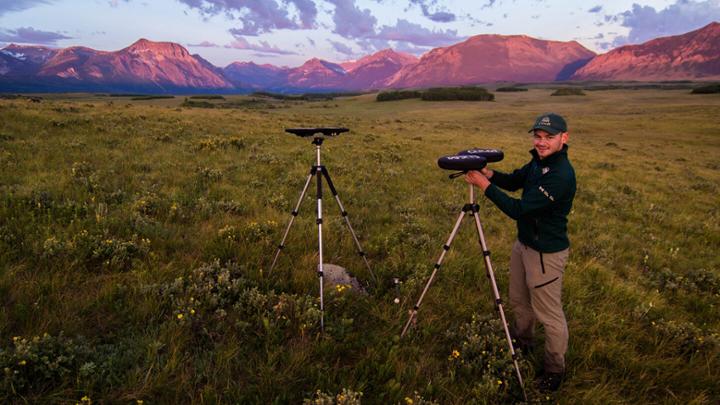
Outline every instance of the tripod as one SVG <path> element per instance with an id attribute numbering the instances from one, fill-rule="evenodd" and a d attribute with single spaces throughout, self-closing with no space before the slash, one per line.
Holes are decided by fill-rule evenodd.
<path id="1" fill-rule="evenodd" d="M 490 252 L 487 247 L 479 215 L 479 205 L 475 203 L 474 188 L 471 183 L 469 186 L 469 203 L 463 206 L 447 241 L 443 246 L 443 250 L 417 302 L 411 311 L 408 319 L 401 333 L 401 338 L 405 335 L 417 314 L 421 304 L 441 265 L 459 229 L 463 219 L 468 215 L 474 217 L 480 243 L 483 253 L 487 277 L 490 281 L 495 302 L 496 309 L 499 313 L 514 365 L 515 370 L 526 401 L 527 401 L 527 396 L 525 391 L 522 377 L 506 319 L 490 259 Z"/>
<path id="2" fill-rule="evenodd" d="M 375 276 L 370 267 L 365 253 L 362 248 L 354 230 L 348 218 L 348 214 L 344 208 L 326 167 L 321 164 L 321 146 L 324 140 L 323 136 L 315 136 L 312 142 L 316 147 L 316 164 L 311 169 L 296 205 L 291 214 L 292 215 L 284 233 L 281 243 L 279 245 L 268 273 L 271 275 L 272 271 L 283 248 L 292 225 L 299 211 L 300 206 L 307 191 L 313 176 L 317 176 L 317 217 L 316 221 L 318 228 L 318 251 L 319 261 L 318 268 L 321 322 L 321 331 L 324 331 L 324 316 L 323 263 L 323 251 L 322 228 L 323 221 L 322 212 L 322 178 L 324 177 L 339 207 L 341 213 L 349 229 L 357 248 L 359 254 L 363 259 L 373 279 L 376 280 Z M 300 136 L 308 136 L 303 134 L 321 132 L 327 135 L 336 135 L 340 132 L 348 131 L 345 128 L 344 131 L 328 132 L 324 131 L 339 130 L 326 128 L 327 129 L 309 129 L 287 130 Z"/>

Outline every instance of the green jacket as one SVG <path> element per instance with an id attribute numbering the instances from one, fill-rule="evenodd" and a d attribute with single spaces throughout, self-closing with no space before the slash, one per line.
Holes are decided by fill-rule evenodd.
<path id="1" fill-rule="evenodd" d="M 575 173 L 567 155 L 568 145 L 564 145 L 562 150 L 541 160 L 535 150 L 531 150 L 532 160 L 521 168 L 509 174 L 495 171 L 490 180 L 492 184 L 485 190 L 485 195 L 502 211 L 517 222 L 518 238 L 520 242 L 540 252 L 549 253 L 560 251 L 569 247 L 567 232 L 567 216 L 570 212 L 576 189 Z M 511 191 L 523 189 L 521 199 L 511 198 L 499 188 Z"/>

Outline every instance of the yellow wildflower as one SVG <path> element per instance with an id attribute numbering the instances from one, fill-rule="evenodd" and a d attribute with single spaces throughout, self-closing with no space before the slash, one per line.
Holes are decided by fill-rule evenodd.
<path id="1" fill-rule="evenodd" d="M 26 360 L 22 360 L 18 362 L 18 365 L 23 366 L 27 364 Z"/>
<path id="2" fill-rule="evenodd" d="M 412 398 L 406 397 L 404 399 L 406 404 L 408 405 L 412 405 L 414 402 Z"/>
<path id="3" fill-rule="evenodd" d="M 181 320 L 182 318 L 183 320 L 183 315 L 184 314 L 180 313 L 177 315 L 177 319 Z"/>
<path id="4" fill-rule="evenodd" d="M 452 357 L 456 359 L 460 357 L 460 352 L 457 350 L 453 350 L 451 356 L 452 354 Z"/>

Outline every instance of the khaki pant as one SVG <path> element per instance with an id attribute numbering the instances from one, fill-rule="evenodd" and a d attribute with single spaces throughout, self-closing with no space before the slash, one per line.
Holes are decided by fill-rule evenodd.
<path id="1" fill-rule="evenodd" d="M 553 253 L 541 253 L 517 241 L 513 247 L 510 260 L 510 280 L 509 293 L 510 303 L 515 319 L 513 331 L 514 336 L 521 343 L 528 344 L 532 342 L 536 320 L 544 326 L 545 332 L 545 353 L 544 357 L 545 371 L 559 373 L 564 371 L 564 356 L 567 350 L 568 338 L 568 329 L 561 302 L 562 281 L 564 270 L 569 254 L 569 249 Z"/>

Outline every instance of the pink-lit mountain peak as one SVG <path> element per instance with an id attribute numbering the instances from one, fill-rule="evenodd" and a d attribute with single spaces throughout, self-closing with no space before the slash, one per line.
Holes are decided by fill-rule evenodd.
<path id="1" fill-rule="evenodd" d="M 26 61 L 38 64 L 43 63 L 55 54 L 58 50 L 43 46 L 29 45 L 20 45 L 12 43 L 1 50 L 2 53 L 21 61 Z"/>
<path id="2" fill-rule="evenodd" d="M 320 71 L 330 71 L 336 74 L 344 75 L 346 72 L 341 65 L 330 62 L 314 57 L 307 61 L 302 65 L 294 70 L 305 72 Z"/>
<path id="3" fill-rule="evenodd" d="M 275 70 L 280 70 L 284 68 L 282 68 L 268 63 L 262 64 L 258 64 L 252 61 L 237 61 L 231 63 L 224 68 L 227 69 L 232 67 L 237 68 L 261 68 Z"/>
<path id="4" fill-rule="evenodd" d="M 191 56 L 189 52 L 182 46 L 176 43 L 168 42 L 156 42 L 141 38 L 130 46 L 121 50 L 120 52 L 131 53 L 137 55 L 143 54 L 166 55 L 170 55 L 176 57 L 186 58 Z"/>
<path id="5" fill-rule="evenodd" d="M 340 64 L 347 72 L 351 72 L 360 67 L 372 64 L 381 63 L 392 63 L 401 66 L 417 63 L 418 58 L 410 54 L 396 51 L 390 48 L 386 48 L 373 54 L 365 56 L 359 59 L 340 63 Z"/>
<path id="6" fill-rule="evenodd" d="M 570 70 L 576 69 L 575 65 L 584 63 L 596 55 L 576 42 L 545 41 L 522 35 L 499 35 L 485 34 L 471 37 L 460 43 L 447 47 L 434 49 L 423 56 L 418 63 L 405 66 L 385 83 L 388 87 L 419 87 L 439 85 L 458 85 L 504 81 L 532 81 L 545 82 L 565 78 Z"/>
<path id="7" fill-rule="evenodd" d="M 581 80 L 692 80 L 696 79 L 709 80 L 720 80 L 720 23 L 713 22 L 697 30 L 679 35 L 657 38 L 638 45 L 628 45 L 617 48 L 595 58 L 582 68 L 575 72 L 572 79 Z"/>
<path id="8" fill-rule="evenodd" d="M 358 60 L 358 62 L 365 61 L 370 61 L 386 59 L 395 61 L 404 64 L 408 64 L 417 62 L 418 58 L 410 54 L 396 51 L 390 48 L 387 48 L 370 55 L 362 58 Z"/>

